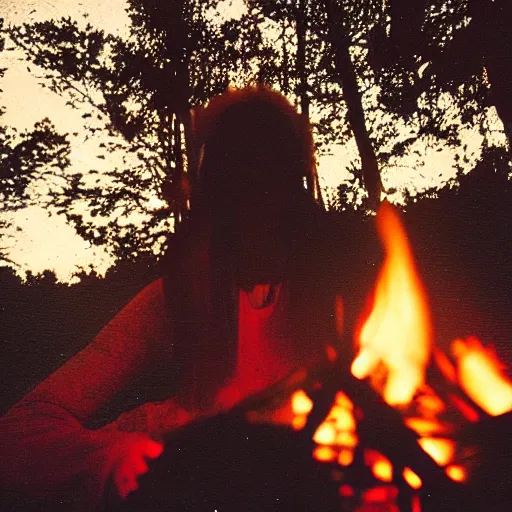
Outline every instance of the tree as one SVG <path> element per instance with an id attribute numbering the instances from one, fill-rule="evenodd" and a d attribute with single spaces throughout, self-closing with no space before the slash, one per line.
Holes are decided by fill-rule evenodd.
<path id="1" fill-rule="evenodd" d="M 6 214 L 11 214 L 30 205 L 39 205 L 49 202 L 49 186 L 47 180 L 50 176 L 53 180 L 53 187 L 59 188 L 62 184 L 63 173 L 69 164 L 69 143 L 66 136 L 58 134 L 51 122 L 47 118 L 35 124 L 32 130 L 19 133 L 16 129 L 0 125 L 0 203 L 2 212 L 5 216 L 0 220 L 0 235 L 2 239 L 0 247 L 0 262 L 14 264 L 7 256 L 6 229 L 12 225 Z M 0 38 L 0 51 L 4 51 L 5 40 Z M 3 76 L 6 69 L 0 69 L 0 80 Z M 5 112 L 5 108 L 0 108 L 0 117 Z M 4 21 L 0 19 L 0 32 Z"/>
<path id="2" fill-rule="evenodd" d="M 94 244 L 110 246 L 117 257 L 136 258 L 143 252 L 162 251 L 169 231 L 187 212 L 187 182 L 193 184 L 198 151 L 193 145 L 191 108 L 205 103 L 210 97 L 226 89 L 232 73 L 251 69 L 249 52 L 258 44 L 258 33 L 243 20 L 235 23 L 229 21 L 219 26 L 208 17 L 208 10 L 215 8 L 218 1 L 198 2 L 190 0 L 159 2 L 152 0 L 131 0 L 128 4 L 128 13 L 132 22 L 128 39 L 113 36 L 69 18 L 9 28 L 9 35 L 24 50 L 29 60 L 43 69 L 42 82 L 54 91 L 67 97 L 70 106 L 84 109 L 84 128 L 93 136 L 107 131 L 108 135 L 102 143 L 103 152 L 123 152 L 123 165 L 101 176 L 92 169 L 89 175 L 70 175 L 65 194 L 54 195 L 55 203 L 82 237 Z M 245 47 L 239 40 L 242 31 L 252 34 L 252 43 Z M 89 216 L 75 210 L 75 205 L 84 202 L 89 206 Z M 163 200 L 161 207 L 151 208 L 150 203 L 157 198 Z M 141 232 L 139 225 L 141 218 L 145 219 L 145 229 Z"/>
<path id="3" fill-rule="evenodd" d="M 500 0 L 448 0 L 422 0 L 414 3 L 403 0 L 391 0 L 383 10 L 381 22 L 375 25 L 369 40 L 369 61 L 375 73 L 380 89 L 379 100 L 393 112 L 415 120 L 420 124 L 419 135 L 433 136 L 444 139 L 449 145 L 460 145 L 460 124 L 472 125 L 484 123 L 488 106 L 494 105 L 504 125 L 510 143 L 512 113 L 510 68 L 508 55 L 512 46 L 512 36 L 509 29 L 512 18 L 512 9 L 508 2 Z M 447 94 L 451 101 L 446 101 Z"/>
<path id="4" fill-rule="evenodd" d="M 333 47 L 334 59 L 334 66 L 339 76 L 348 110 L 348 118 L 355 137 L 361 159 L 362 175 L 364 185 L 368 193 L 370 208 L 376 209 L 380 201 L 381 193 L 383 189 L 377 157 L 367 128 L 361 94 L 358 85 L 356 71 L 350 55 L 350 47 L 352 42 L 350 38 L 350 29 L 344 15 L 343 6 L 333 0 L 325 0 L 325 5 L 327 16 L 329 38 Z"/>
<path id="5" fill-rule="evenodd" d="M 360 155 L 361 167 L 355 170 L 370 197 L 369 204 L 375 207 L 379 201 L 382 188 L 378 160 L 363 106 L 364 91 L 361 86 L 365 81 L 367 73 L 363 64 L 364 60 L 360 53 L 355 58 L 349 53 L 361 45 L 361 40 L 368 28 L 365 24 L 371 24 L 374 12 L 364 8 L 357 2 L 324 2 L 314 2 L 310 0 L 278 1 L 254 0 L 248 3 L 279 25 L 281 33 L 281 51 L 283 66 L 275 68 L 276 74 L 272 78 L 284 92 L 297 98 L 303 114 L 309 118 L 314 115 L 316 138 L 320 150 L 331 144 L 344 144 L 353 133 Z"/>

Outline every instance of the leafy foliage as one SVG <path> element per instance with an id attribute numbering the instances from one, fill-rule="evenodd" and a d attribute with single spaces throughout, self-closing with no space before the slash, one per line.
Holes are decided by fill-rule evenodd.
<path id="1" fill-rule="evenodd" d="M 245 19 L 217 24 L 206 16 L 208 9 L 214 9 L 218 2 L 173 1 L 164 3 L 148 0 L 132 0 L 127 7 L 132 24 L 127 38 L 110 35 L 87 24 L 83 26 L 69 18 L 9 28 L 9 36 L 24 49 L 29 60 L 43 70 L 41 81 L 52 90 L 67 97 L 70 106 L 85 109 L 84 126 L 91 136 L 98 135 L 106 129 L 109 135 L 102 144 L 105 153 L 126 152 L 134 158 L 123 158 L 123 165 L 109 171 L 103 178 L 75 174 L 69 177 L 66 193 L 54 196 L 55 204 L 84 238 L 94 244 L 109 244 L 118 258 L 135 257 L 139 252 L 155 251 L 155 241 L 162 240 L 184 212 L 179 197 L 169 197 L 164 191 L 176 189 L 183 173 L 192 165 L 190 108 L 203 103 L 227 87 L 231 74 L 242 71 L 250 72 L 251 52 L 255 52 L 261 40 L 258 30 Z M 129 220 L 147 218 L 145 238 L 140 236 L 137 222 Z M 161 207 L 150 209 L 149 201 L 156 198 L 164 200 Z M 89 219 L 83 212 L 83 202 L 88 206 Z M 96 221 L 100 218 L 110 219 L 101 226 Z"/>
<path id="2" fill-rule="evenodd" d="M 0 125 L 0 207 L 4 215 L 0 222 L 3 237 L 5 238 L 5 229 L 11 225 L 6 214 L 11 214 L 30 205 L 40 205 L 49 201 L 48 192 L 48 178 L 52 178 L 55 188 L 59 187 L 58 178 L 62 176 L 69 163 L 69 143 L 66 136 L 58 134 L 49 119 L 43 119 L 35 124 L 34 128 L 30 131 L 20 132 L 4 125 Z M 0 248 L 0 261 L 10 261 L 6 254 L 7 245 L 3 239 Z M 4 51 L 5 42 L 3 37 L 0 41 L 0 51 Z M 5 69 L 0 69 L 0 79 L 4 76 Z M 1 108 L 0 116 L 4 114 L 5 109 Z M 0 18 L 0 30 L 2 30 L 2 22 Z"/>
<path id="3" fill-rule="evenodd" d="M 413 3 L 400 0 L 392 0 L 383 11 L 383 15 L 371 31 L 368 43 L 369 63 L 375 74 L 379 89 L 379 101 L 392 112 L 408 119 L 419 127 L 418 136 L 426 135 L 442 139 L 452 146 L 460 145 L 460 125 L 473 126 L 483 122 L 489 105 L 496 105 L 505 125 L 509 122 L 500 106 L 503 100 L 500 96 L 501 81 L 509 82 L 508 77 L 494 73 L 497 82 L 493 83 L 489 76 L 489 66 L 493 67 L 494 62 L 512 43 L 509 32 L 501 27 L 511 21 L 512 12 L 505 2 L 488 0 L 467 1 L 463 0 L 423 0 Z"/>
<path id="4" fill-rule="evenodd" d="M 188 213 L 181 183 L 185 172 L 194 186 L 197 151 L 193 146 L 191 108 L 203 104 L 233 81 L 239 85 L 262 82 L 278 88 L 298 104 L 302 112 L 313 120 L 318 151 L 327 152 L 331 144 L 344 144 L 354 137 L 361 157 L 348 164 L 354 179 L 342 185 L 331 205 L 341 209 L 357 199 L 362 210 L 371 206 L 361 189 L 367 184 L 368 168 L 375 175 L 412 151 L 417 140 L 444 140 L 449 146 L 460 146 L 460 123 L 485 129 L 486 106 L 507 95 L 496 93 L 496 60 L 500 41 L 508 44 L 510 38 L 500 27 L 495 8 L 484 12 L 491 3 L 502 6 L 502 0 L 405 1 L 347 0 L 248 0 L 248 11 L 241 18 L 218 22 L 214 15 L 221 1 L 173 0 L 129 0 L 127 9 L 131 22 L 126 37 L 110 35 L 86 23 L 68 18 L 8 28 L 8 33 L 40 73 L 41 84 L 66 97 L 70 107 L 81 108 L 87 138 L 101 138 L 99 159 L 120 155 L 107 172 L 91 168 L 87 174 L 66 174 L 64 190 L 53 190 L 52 203 L 71 222 L 81 236 L 93 244 L 107 246 L 117 257 L 131 259 L 163 250 L 168 232 Z M 489 89 L 489 81 L 493 82 L 494 96 Z"/>

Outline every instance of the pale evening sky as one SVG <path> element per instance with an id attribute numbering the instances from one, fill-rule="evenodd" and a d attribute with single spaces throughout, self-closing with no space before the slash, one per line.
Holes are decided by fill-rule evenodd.
<path id="1" fill-rule="evenodd" d="M 78 267 L 95 266 L 99 273 L 103 273 L 112 263 L 112 259 L 103 249 L 91 248 L 66 223 L 64 218 L 54 215 L 50 217 L 42 208 L 29 208 L 18 212 L 13 216 L 12 239 L 9 257 L 15 261 L 21 274 L 28 269 L 38 273 L 46 269 L 54 269 L 59 279 L 64 281 L 69 280 Z M 21 52 L 5 52 L 0 57 L 0 67 L 8 68 L 1 84 L 0 105 L 7 107 L 1 123 L 21 129 L 30 129 L 34 123 L 48 116 L 61 133 L 80 131 L 83 121 L 81 113 L 66 106 L 65 99 L 40 86 L 36 77 L 37 70 L 29 70 Z M 39 21 L 67 16 L 81 20 L 84 13 L 88 14 L 86 21 L 113 34 L 124 34 L 129 21 L 124 9 L 125 0 L 81 0 L 34 0 L 21 3 L 17 0 L 0 0 L 0 10 L 7 23 L 17 23 Z M 420 151 L 418 156 L 414 151 L 382 170 L 385 185 L 402 189 L 406 187 L 419 190 L 443 183 L 455 174 L 454 166 L 457 150 L 444 148 L 437 144 L 429 145 L 419 139 L 412 149 Z M 345 179 L 348 167 L 358 159 L 354 139 L 345 146 L 332 147 L 330 155 L 319 158 L 319 170 L 322 187 L 335 187 Z M 106 159 L 101 161 L 96 158 L 98 140 L 83 141 L 83 134 L 70 138 L 72 146 L 72 172 L 84 172 L 92 168 L 100 170 L 115 166 L 114 156 L 106 155 Z M 469 169 L 479 157 L 482 138 L 476 130 L 466 133 L 464 139 L 468 146 Z M 220 13 L 222 17 L 235 16 L 243 7 L 242 0 L 230 1 L 226 0 Z M 503 136 L 497 132 L 497 143 L 503 143 Z"/>

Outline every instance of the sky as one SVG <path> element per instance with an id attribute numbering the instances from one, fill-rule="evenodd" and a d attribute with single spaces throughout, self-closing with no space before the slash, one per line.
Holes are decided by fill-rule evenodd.
<path id="1" fill-rule="evenodd" d="M 112 258 L 104 249 L 91 247 L 67 225 L 64 218 L 57 215 L 52 215 L 40 208 L 34 207 L 21 210 L 11 217 L 12 226 L 8 232 L 9 257 L 16 263 L 16 269 L 22 276 L 27 269 L 37 274 L 47 269 L 54 269 L 60 281 L 71 281 L 73 272 L 91 265 L 102 275 L 113 262 Z M 70 109 L 64 104 L 67 100 L 38 85 L 37 70 L 32 65 L 29 71 L 20 51 L 0 53 L 0 67 L 8 68 L 1 84 L 0 104 L 7 108 L 2 123 L 21 129 L 31 129 L 36 121 L 48 116 L 60 133 L 79 132 L 83 122 L 80 111 Z M 94 26 L 117 35 L 125 35 L 129 20 L 124 10 L 125 0 L 83 0 L 79 2 L 72 0 L 0 0 L 0 10 L 7 23 L 31 22 L 67 16 L 90 23 Z M 439 186 L 455 175 L 454 165 L 458 150 L 418 140 L 409 155 L 392 163 L 382 171 L 384 185 L 398 188 L 398 197 L 404 187 L 419 191 L 432 186 Z M 320 158 L 318 164 L 321 186 L 327 190 L 338 185 L 349 176 L 347 169 L 359 159 L 353 138 L 347 145 L 330 147 L 329 154 Z M 91 139 L 86 142 L 82 134 L 76 137 L 70 137 L 72 172 L 84 172 L 90 169 L 105 170 L 115 166 L 116 155 L 107 155 L 105 160 L 96 159 L 98 140 Z M 475 130 L 466 132 L 464 139 L 468 146 L 465 156 L 469 159 L 468 169 L 479 159 L 482 137 Z M 243 9 L 243 2 L 239 0 L 225 0 L 220 10 L 215 14 L 221 19 L 237 16 Z"/>

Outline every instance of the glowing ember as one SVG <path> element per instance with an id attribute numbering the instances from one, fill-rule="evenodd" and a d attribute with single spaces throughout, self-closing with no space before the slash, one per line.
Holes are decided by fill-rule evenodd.
<path id="1" fill-rule="evenodd" d="M 295 415 L 306 415 L 310 413 L 314 404 L 311 400 L 303 390 L 296 390 L 292 396 L 292 409 Z"/>
<path id="2" fill-rule="evenodd" d="M 338 406 L 334 406 L 331 410 L 327 419 L 335 421 L 337 429 L 339 430 L 354 431 L 356 427 L 355 419 L 351 411 Z"/>
<path id="3" fill-rule="evenodd" d="M 478 412 L 464 400 L 456 395 L 452 393 L 449 396 L 451 402 L 464 417 L 470 422 L 474 422 L 478 421 L 480 417 Z"/>
<path id="4" fill-rule="evenodd" d="M 324 422 L 319 426 L 314 435 L 313 439 L 316 443 L 324 445 L 330 445 L 334 444 L 336 437 L 336 429 L 334 425 L 330 423 Z"/>
<path id="5" fill-rule="evenodd" d="M 445 471 L 448 477 L 457 482 L 465 482 L 467 479 L 467 474 L 465 469 L 460 466 L 455 465 L 451 465 L 447 467 Z"/>
<path id="6" fill-rule="evenodd" d="M 353 448 L 357 446 L 358 440 L 357 435 L 353 432 L 344 431 L 340 432 L 336 436 L 335 443 L 336 445 L 348 447 Z"/>
<path id="7" fill-rule="evenodd" d="M 383 455 L 379 452 L 375 450 L 368 449 L 364 451 L 364 457 L 365 465 L 371 468 L 371 470 L 376 479 L 385 482 L 391 482 L 393 478 L 393 467 L 390 461 Z"/>
<path id="8" fill-rule="evenodd" d="M 490 415 L 496 416 L 512 410 L 512 382 L 504 375 L 501 365 L 495 356 L 481 344 L 477 338 L 471 337 L 464 341 L 459 339 L 454 341 L 451 348 L 454 356 L 457 360 L 457 367 L 460 384 L 470 398 Z"/>
<path id="9" fill-rule="evenodd" d="M 355 493 L 353 487 L 347 484 L 344 484 L 340 486 L 339 491 L 340 496 L 345 497 L 353 497 Z"/>
<path id="10" fill-rule="evenodd" d="M 292 419 L 292 428 L 295 430 L 302 430 L 305 426 L 307 422 L 307 418 L 306 414 L 301 416 L 297 416 Z"/>
<path id="11" fill-rule="evenodd" d="M 352 411 L 354 407 L 352 402 L 344 392 L 338 391 L 335 397 L 335 404 L 340 407 L 346 409 L 350 411 Z"/>
<path id="12" fill-rule="evenodd" d="M 422 394 L 417 397 L 416 401 L 419 409 L 424 417 L 429 417 L 436 416 L 440 414 L 446 410 L 446 406 L 440 398 L 433 394 Z"/>
<path id="13" fill-rule="evenodd" d="M 338 463 L 343 466 L 347 466 L 351 465 L 354 459 L 354 454 L 353 450 L 347 448 L 343 448 L 345 449 L 340 450 L 338 457 Z"/>
<path id="14" fill-rule="evenodd" d="M 334 462 L 337 457 L 337 452 L 332 448 L 328 446 L 317 446 L 313 452 L 313 457 L 317 460 L 321 462 Z"/>
<path id="15" fill-rule="evenodd" d="M 450 462 L 453 458 L 455 450 L 455 443 L 453 440 L 442 438 L 430 438 L 426 437 L 418 440 L 420 445 L 426 453 L 430 455 L 439 466 L 444 466 Z"/>
<path id="16" fill-rule="evenodd" d="M 395 211 L 387 202 L 380 207 L 377 216 L 378 231 L 386 251 L 386 257 L 377 282 L 373 308 L 361 331 L 359 338 L 359 352 L 352 365 L 352 374 L 360 379 L 373 375 L 381 363 L 387 369 L 387 379 L 382 391 L 384 399 L 391 405 L 408 404 L 424 381 L 425 369 L 430 356 L 431 337 L 429 313 L 422 285 L 416 273 L 415 266 L 405 232 Z"/>
<path id="17" fill-rule="evenodd" d="M 434 435 L 443 435 L 452 434 L 454 429 L 453 426 L 447 423 L 443 423 L 435 419 L 431 419 L 416 417 L 411 417 L 404 420 L 406 425 L 420 435 L 426 437 Z"/>
<path id="18" fill-rule="evenodd" d="M 356 421 L 353 414 L 354 406 L 350 399 L 342 392 L 338 392 L 335 398 L 335 402 L 324 421 L 319 426 L 314 434 L 313 439 L 319 445 L 314 452 L 314 457 L 320 461 L 331 462 L 336 459 L 340 465 L 345 466 L 352 464 L 354 457 L 354 450 L 358 443 L 358 438 L 356 432 Z M 322 450 L 322 448 L 328 448 L 330 451 Z"/>
<path id="19" fill-rule="evenodd" d="M 378 486 L 368 490 L 364 492 L 362 498 L 363 502 L 368 503 L 388 503 L 393 501 L 397 498 L 398 494 L 398 490 L 394 487 L 390 486 Z"/>
<path id="20" fill-rule="evenodd" d="M 408 483 L 410 487 L 416 490 L 420 489 L 422 485 L 422 482 L 419 476 L 409 468 L 405 467 L 403 472 L 403 476 L 404 480 Z"/>

